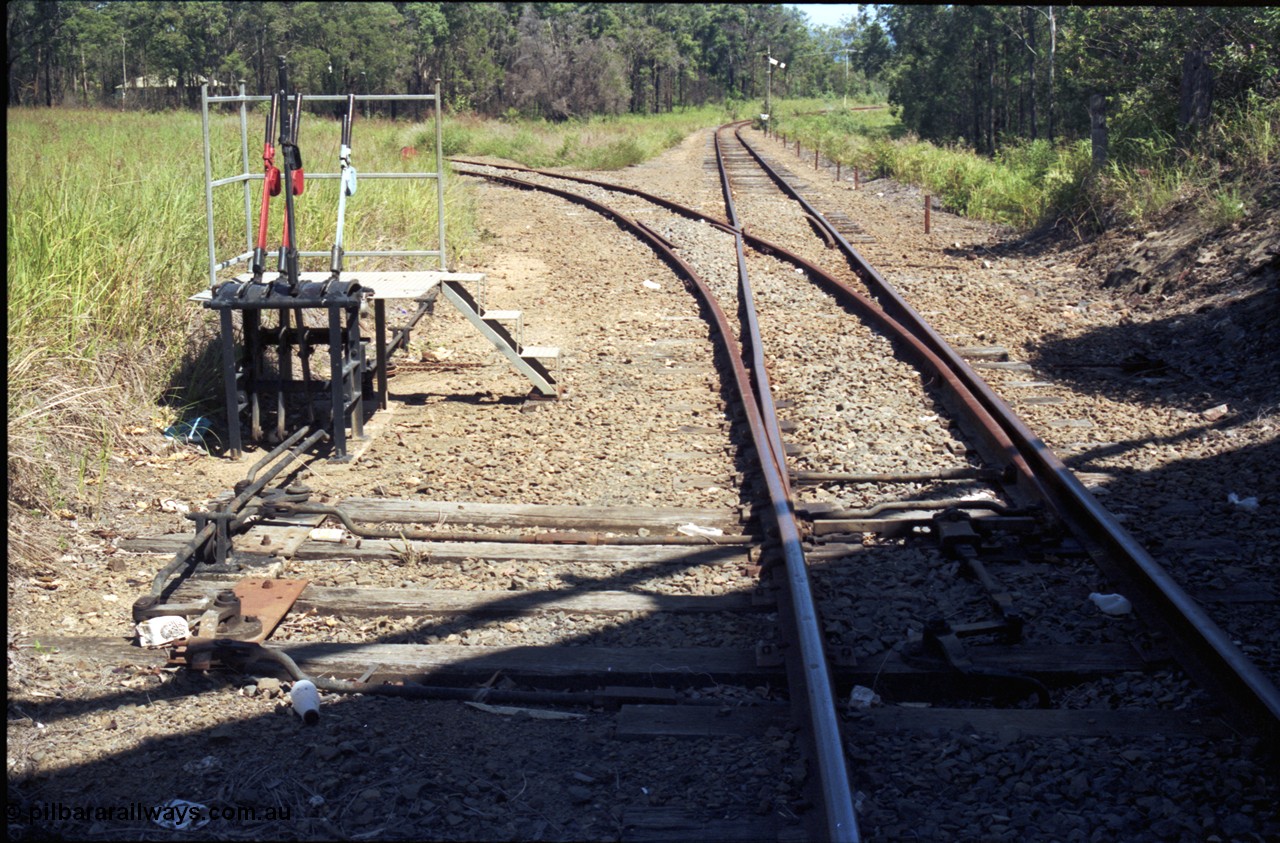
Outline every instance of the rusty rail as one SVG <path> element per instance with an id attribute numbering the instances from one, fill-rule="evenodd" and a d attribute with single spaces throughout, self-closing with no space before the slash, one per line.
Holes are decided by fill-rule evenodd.
<path id="1" fill-rule="evenodd" d="M 967 432 L 983 447 L 986 461 L 1007 474 L 1016 497 L 1043 503 L 1091 548 L 1096 564 L 1120 586 L 1132 593 L 1137 608 L 1151 624 L 1181 645 L 1181 660 L 1193 677 L 1213 693 L 1224 709 L 1237 715 L 1272 745 L 1280 744 L 1280 690 L 1231 642 L 1230 638 L 1095 498 L 1039 437 L 1028 428 L 1007 405 L 807 199 L 791 186 L 740 135 L 748 120 L 721 128 L 735 127 L 738 140 L 777 185 L 824 225 L 856 274 L 876 297 L 874 302 L 815 265 L 773 243 L 743 231 L 743 240 L 757 250 L 787 259 L 844 302 L 856 308 L 895 338 L 928 370 L 940 378 Z M 542 170 L 500 167 L 583 183 L 643 198 L 691 219 L 704 221 L 730 233 L 738 231 L 732 224 L 634 188 Z M 458 161 L 475 166 L 497 165 Z"/>
<path id="2" fill-rule="evenodd" d="M 1222 707 L 1244 718 L 1271 744 L 1280 744 L 1280 691 L 1122 525 L 1103 507 L 1047 445 L 1020 420 L 1012 410 L 838 231 L 743 139 L 739 128 L 737 138 L 779 187 L 827 227 L 856 274 L 871 289 L 883 308 L 944 363 L 1017 449 L 1019 462 L 1034 469 L 1035 486 L 1045 502 L 1076 533 L 1106 553 L 1094 553 L 1095 562 L 1129 591 L 1146 619 L 1181 645 L 1180 661 L 1199 682 L 1212 690 Z"/>
<path id="3" fill-rule="evenodd" d="M 819 770 L 819 783 L 829 839 L 856 841 L 860 839 L 844 755 L 843 742 L 836 713 L 833 685 L 827 667 L 822 629 L 810 585 L 797 522 L 781 430 L 769 380 L 755 305 L 746 262 L 743 233 L 733 198 L 718 130 L 715 134 L 716 159 L 729 222 L 733 229 L 739 280 L 738 289 L 746 324 L 744 343 L 750 351 L 754 394 L 772 457 L 773 469 L 764 471 L 780 532 L 789 600 L 779 606 L 799 645 L 800 659 L 791 658 L 786 661 L 790 682 L 805 689 L 805 700 L 809 708 L 806 719 L 811 725 L 808 748 Z"/>

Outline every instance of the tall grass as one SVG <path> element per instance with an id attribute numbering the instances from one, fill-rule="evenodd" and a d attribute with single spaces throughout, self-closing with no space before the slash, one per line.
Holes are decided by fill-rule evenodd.
<path id="1" fill-rule="evenodd" d="M 199 265 L 190 259 L 190 243 L 200 244 L 203 231 L 198 169 L 187 172 L 171 163 L 189 157 L 201 162 L 199 119 L 102 112 L 10 110 L 7 116 L 7 205 L 9 489 L 10 506 L 45 509 L 71 504 L 90 479 L 100 483 L 109 449 L 124 422 L 149 417 L 155 406 L 146 386 L 163 382 L 162 373 L 180 354 L 193 320 L 183 300 L 196 289 Z"/>
<path id="2" fill-rule="evenodd" d="M 1274 202 L 1274 193 L 1280 185 L 1280 102 L 1252 94 L 1241 103 L 1221 109 L 1213 123 L 1187 150 L 1179 148 L 1172 137 L 1157 132 L 1143 139 L 1123 139 L 1099 189 L 1106 203 L 1115 210 L 1122 222 L 1143 225 L 1155 220 L 1174 207 L 1187 207 L 1195 213 L 1209 232 L 1235 224 L 1268 202 Z"/>
<path id="3" fill-rule="evenodd" d="M 7 114 L 7 259 L 9 491 L 11 510 L 93 509 L 127 427 L 164 427 L 185 404 L 208 392 L 217 394 L 217 384 L 191 383 L 169 391 L 170 378 L 199 342 L 208 342 L 210 314 L 187 299 L 209 284 L 203 155 L 199 114 L 150 114 L 81 110 L 10 109 Z M 346 206 L 346 249 L 437 248 L 436 183 L 431 180 L 363 180 Z M 406 160 L 400 153 L 403 123 L 357 120 L 353 144 L 356 167 L 366 172 L 434 169 L 432 152 Z M 335 235 L 338 181 L 314 179 L 296 203 L 298 244 L 302 250 L 327 251 Z M 220 261 L 248 250 L 244 188 L 229 184 L 215 189 L 215 245 Z M 337 170 L 338 123 L 332 118 L 306 115 L 299 136 L 306 171 Z M 446 178 L 447 249 L 452 261 L 465 256 L 472 243 L 472 206 L 457 179 Z M 238 115 L 218 114 L 211 119 L 214 177 L 226 177 L 243 171 Z M 249 118 L 249 171 L 260 173 L 263 116 Z M 282 196 L 272 201 L 269 248 L 278 247 L 284 203 Z M 250 183 L 251 227 L 256 229 L 261 182 Z M 326 269 L 327 258 L 303 260 L 303 269 Z M 381 268 L 372 261 L 349 260 L 350 268 Z M 248 270 L 243 264 L 224 271 L 221 277 Z"/>
<path id="4" fill-rule="evenodd" d="M 191 261 L 179 258 L 184 243 L 199 242 L 203 230 L 198 173 L 179 173 L 165 163 L 185 155 L 200 161 L 199 124 L 195 123 L 194 143 L 170 120 L 134 114 L 111 114 L 104 120 L 95 112 L 10 111 L 7 140 L 9 200 L 7 208 L 9 339 L 11 360 L 38 345 L 50 353 L 93 359 L 103 347 L 124 344 L 132 348 L 164 337 L 165 328 L 181 317 L 183 306 L 179 291 L 191 285 Z M 138 148 L 154 149 L 153 156 L 137 155 Z"/>

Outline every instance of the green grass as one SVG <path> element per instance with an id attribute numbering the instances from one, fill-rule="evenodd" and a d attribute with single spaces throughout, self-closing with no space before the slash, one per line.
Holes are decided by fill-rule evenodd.
<path id="1" fill-rule="evenodd" d="M 1239 106 L 1223 110 L 1202 137 L 1189 150 L 1179 149 L 1174 138 L 1164 135 L 1121 142 L 1100 189 L 1106 204 L 1115 210 L 1120 222 L 1137 225 L 1148 225 L 1176 207 L 1189 207 L 1200 219 L 1208 233 L 1234 225 L 1267 204 L 1266 195 L 1277 188 L 1277 171 L 1280 166 L 1280 103 L 1252 95 Z"/>
<path id="2" fill-rule="evenodd" d="M 1023 228 L 1033 226 L 1077 184 L 1088 164 L 1088 150 L 1073 146 L 1054 148 L 1043 141 L 1008 147 L 995 159 L 987 159 L 959 146 L 939 146 L 908 136 L 889 109 L 871 111 L 834 110 L 825 114 L 803 114 L 780 120 L 777 129 L 790 143 L 798 139 L 804 149 L 818 148 L 824 157 L 847 167 L 855 167 L 872 177 L 889 177 L 927 190 L 955 213 Z"/>
<path id="3" fill-rule="evenodd" d="M 805 150 L 819 149 L 825 158 L 876 176 L 886 176 L 928 190 L 954 212 L 1023 229 L 1066 221 L 1074 229 L 1098 230 L 1113 224 L 1149 225 L 1175 207 L 1190 206 L 1210 231 L 1237 223 L 1257 208 L 1280 159 L 1280 104 L 1255 96 L 1238 108 L 1222 113 L 1191 153 L 1178 149 L 1173 138 L 1148 131 L 1140 138 L 1113 133 L 1110 161 L 1104 171 L 1092 173 L 1089 141 L 1022 141 L 1007 145 L 992 159 L 960 146 L 937 146 L 906 134 L 888 110 L 869 112 L 834 110 L 820 114 L 789 106 L 775 109 L 775 129 L 791 143 L 798 139 Z"/>
<path id="4" fill-rule="evenodd" d="M 655 115 L 627 115 L 556 122 L 511 116 L 500 120 L 485 120 L 470 114 L 447 115 L 442 130 L 442 145 L 446 156 L 484 156 L 506 159 L 529 167 L 544 168 L 557 167 L 616 171 L 651 159 L 677 145 L 696 130 L 757 116 L 761 102 L 738 100 Z M 790 117 L 831 107 L 831 102 L 820 99 L 792 100 L 774 99 L 775 116 Z M 430 124 L 411 125 L 400 134 L 404 145 L 421 150 L 433 150 L 435 142 Z M 888 125 L 887 112 L 850 112 L 850 119 L 877 126 Z M 850 105 L 861 104 L 857 97 L 850 97 Z"/>
<path id="5" fill-rule="evenodd" d="M 7 211 L 9 434 L 10 504 L 47 510 L 72 503 L 90 481 L 97 482 L 123 418 L 147 418 L 155 403 L 137 407 L 139 383 L 164 379 L 148 373 L 164 369 L 178 354 L 192 319 L 182 300 L 197 289 L 198 275 L 188 249 L 203 233 L 198 170 L 187 174 L 169 162 L 188 156 L 201 161 L 199 119 L 99 112 L 10 109 L 7 116 L 7 176 L 10 193 Z"/>
<path id="6" fill-rule="evenodd" d="M 1209 228 L 1214 230 L 1234 225 L 1245 217 L 1247 210 L 1246 201 L 1239 188 L 1229 187 L 1212 192 L 1207 196 L 1200 209 L 1201 218 Z"/>
<path id="7" fill-rule="evenodd" d="M 555 123 L 544 120 L 518 119 L 486 120 L 467 114 L 447 116 L 442 131 L 445 156 L 484 156 L 504 159 L 535 168 L 563 167 L 580 169 L 617 170 L 649 160 L 678 144 L 694 131 L 733 120 L 746 111 L 746 102 L 723 106 L 710 106 L 657 115 L 601 117 Z M 405 144 L 420 149 L 434 149 L 434 139 L 429 125 L 417 125 L 403 132 Z"/>

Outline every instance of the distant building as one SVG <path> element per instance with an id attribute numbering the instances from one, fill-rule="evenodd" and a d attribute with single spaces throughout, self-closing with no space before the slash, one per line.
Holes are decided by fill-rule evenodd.
<path id="1" fill-rule="evenodd" d="M 137 90 L 173 89 L 185 86 L 179 84 L 178 80 L 172 76 L 164 78 L 155 75 L 134 77 L 129 79 L 122 85 L 115 86 L 116 89 Z M 225 87 L 222 83 L 215 80 L 210 80 L 201 75 L 196 75 L 194 85 L 198 86 L 207 84 L 211 89 Z"/>

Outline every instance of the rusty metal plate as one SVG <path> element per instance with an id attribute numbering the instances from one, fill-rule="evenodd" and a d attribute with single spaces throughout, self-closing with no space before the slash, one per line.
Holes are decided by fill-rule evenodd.
<path id="1" fill-rule="evenodd" d="M 257 617 L 262 625 L 262 632 L 247 641 L 260 642 L 267 638 L 285 616 L 308 584 L 308 580 L 248 578 L 237 583 L 232 590 L 240 601 L 241 616 Z"/>

